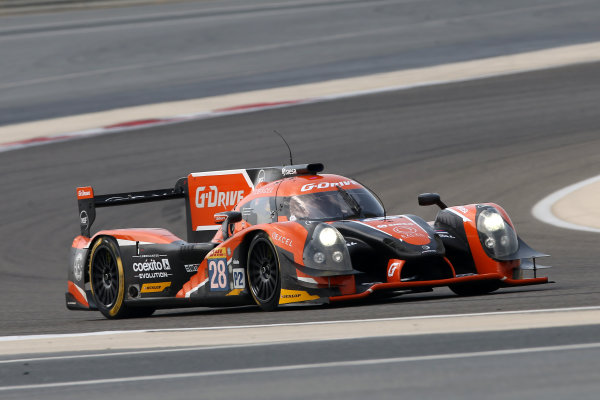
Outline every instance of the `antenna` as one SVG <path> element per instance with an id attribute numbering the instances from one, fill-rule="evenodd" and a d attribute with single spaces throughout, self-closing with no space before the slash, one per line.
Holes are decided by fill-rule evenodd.
<path id="1" fill-rule="evenodd" d="M 293 161 L 291 148 L 290 147 L 288 143 L 285 139 L 277 130 L 273 130 L 273 132 L 277 134 L 283 140 L 287 147 L 289 151 L 290 163 L 290 165 L 293 165 Z"/>

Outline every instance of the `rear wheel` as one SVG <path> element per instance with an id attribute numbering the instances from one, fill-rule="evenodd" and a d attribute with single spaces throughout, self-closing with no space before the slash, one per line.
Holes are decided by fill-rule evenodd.
<path id="1" fill-rule="evenodd" d="M 129 309 L 124 305 L 125 293 L 125 289 L 123 269 L 119 248 L 115 240 L 108 237 L 101 237 L 93 246 L 91 252 L 89 266 L 90 286 L 98 310 L 107 318 L 112 319 L 132 317 L 141 317 L 150 316 L 155 310 L 151 308 L 135 308 Z"/>
<path id="2" fill-rule="evenodd" d="M 251 293 L 257 304 L 265 311 L 274 311 L 278 306 L 281 288 L 281 281 L 279 263 L 278 257 L 275 249 L 268 236 L 263 232 L 254 237 L 249 246 L 247 273 Z"/>
<path id="3" fill-rule="evenodd" d="M 449 287 L 454 293 L 460 296 L 471 296 L 482 295 L 490 293 L 496 290 L 500 287 L 500 282 L 496 281 L 485 281 L 487 282 L 470 283 L 451 285 Z"/>

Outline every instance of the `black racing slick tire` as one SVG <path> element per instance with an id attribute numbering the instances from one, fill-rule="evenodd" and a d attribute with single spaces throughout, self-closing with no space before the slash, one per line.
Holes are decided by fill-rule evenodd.
<path id="1" fill-rule="evenodd" d="M 261 232 L 253 238 L 250 244 L 248 253 L 247 272 L 249 288 L 252 295 L 256 303 L 265 311 L 274 311 L 278 307 L 281 289 L 281 275 L 279 261 L 277 253 L 270 239 L 266 234 Z"/>
<path id="2" fill-rule="evenodd" d="M 90 283 L 92 294 L 98 310 L 108 319 L 132 318 L 150 316 L 155 310 L 152 308 L 127 308 L 124 302 L 126 296 L 124 279 L 123 266 L 118 245 L 114 239 L 109 237 L 102 237 L 95 242 L 90 253 L 89 269 Z"/>
<path id="3" fill-rule="evenodd" d="M 114 239 L 106 237 L 102 237 L 94 243 L 90 255 L 89 268 L 90 284 L 93 297 L 99 311 L 106 317 L 110 319 L 123 318 L 127 313 L 124 304 L 125 293 L 123 268 L 118 245 Z"/>
<path id="4" fill-rule="evenodd" d="M 470 283 L 451 285 L 449 287 L 454 293 L 460 296 L 472 296 L 483 295 L 488 294 L 500 288 L 500 282 L 496 281 L 488 281 L 486 282 Z"/>

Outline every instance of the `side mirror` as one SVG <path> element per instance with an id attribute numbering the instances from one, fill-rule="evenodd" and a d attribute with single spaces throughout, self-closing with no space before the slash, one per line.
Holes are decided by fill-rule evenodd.
<path id="1" fill-rule="evenodd" d="M 437 205 L 442 209 L 448 208 L 447 207 L 447 205 L 441 201 L 440 195 L 436 193 L 423 193 L 418 196 L 418 203 L 420 206 L 424 206 Z"/>
<path id="2" fill-rule="evenodd" d="M 242 220 L 242 216 L 241 212 L 237 211 L 229 211 L 225 212 L 222 212 L 214 214 L 214 221 L 216 224 L 220 223 L 222 224 L 221 228 L 223 237 L 223 241 L 224 240 L 228 239 L 230 235 L 230 226 Z"/>

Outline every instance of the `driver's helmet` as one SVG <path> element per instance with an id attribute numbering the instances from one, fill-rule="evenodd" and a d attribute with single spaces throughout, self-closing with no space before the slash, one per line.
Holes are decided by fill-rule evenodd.
<path id="1" fill-rule="evenodd" d="M 294 221 L 300 219 L 306 219 L 309 215 L 309 211 L 306 204 L 302 200 L 296 196 L 291 196 L 289 203 L 289 215 L 290 213 L 289 220 Z"/>

